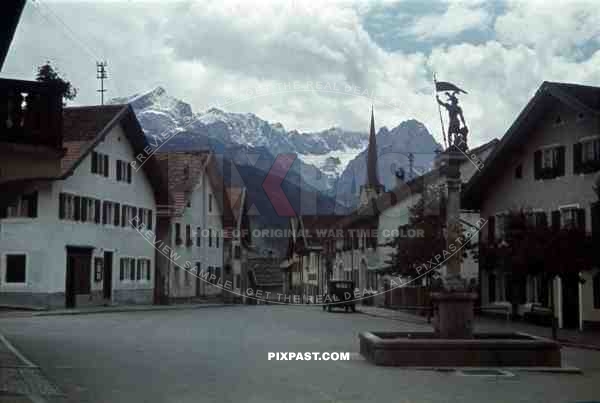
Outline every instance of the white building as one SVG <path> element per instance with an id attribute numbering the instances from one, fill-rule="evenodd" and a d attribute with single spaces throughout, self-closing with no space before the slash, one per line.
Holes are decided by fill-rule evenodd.
<path id="1" fill-rule="evenodd" d="M 159 203 L 168 203 L 167 188 L 161 188 L 162 179 L 155 159 L 149 158 L 140 170 L 133 170 L 129 163 L 148 146 L 131 106 L 113 105 L 67 108 L 63 112 L 63 144 L 67 152 L 61 160 L 61 175 L 26 180 L 21 195 L 2 211 L 0 222 L 0 303 L 5 304 L 59 307 L 109 303 L 152 303 L 154 287 L 155 251 L 153 244 L 142 237 L 129 221 L 137 215 L 150 229 L 156 221 L 155 215 L 158 195 L 164 199 Z"/>
<path id="2" fill-rule="evenodd" d="M 175 202 L 170 210 L 168 230 L 162 236 L 164 241 L 173 249 L 173 255 L 166 259 L 168 278 L 168 297 L 172 300 L 221 296 L 226 282 L 231 280 L 231 273 L 224 272 L 224 217 L 231 217 L 230 206 L 214 156 L 207 152 L 167 152 L 155 154 L 163 170 L 168 176 L 169 190 Z"/>

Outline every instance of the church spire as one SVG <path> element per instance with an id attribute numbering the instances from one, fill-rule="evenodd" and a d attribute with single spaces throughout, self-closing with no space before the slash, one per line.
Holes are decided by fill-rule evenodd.
<path id="1" fill-rule="evenodd" d="M 367 164 L 367 181 L 366 185 L 374 187 L 379 187 L 380 185 L 377 176 L 377 149 L 374 116 L 373 105 L 371 111 L 371 119 L 369 139 L 368 147 Z"/>

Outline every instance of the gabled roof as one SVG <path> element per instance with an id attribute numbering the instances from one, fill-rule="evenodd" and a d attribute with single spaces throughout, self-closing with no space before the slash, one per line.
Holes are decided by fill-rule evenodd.
<path id="1" fill-rule="evenodd" d="M 504 164 L 513 152 L 528 141 L 528 135 L 550 107 L 560 102 L 579 112 L 594 115 L 600 115 L 600 87 L 587 86 L 574 84 L 549 82 L 545 81 L 526 105 L 504 135 L 497 146 L 487 159 L 482 169 L 475 174 L 464 188 L 462 196 L 462 206 L 466 208 L 477 209 L 481 201 L 481 196 L 489 185 L 503 172 Z"/>
<path id="2" fill-rule="evenodd" d="M 121 126 L 136 155 L 140 154 L 147 155 L 146 151 L 150 146 L 131 106 L 127 105 L 98 105 L 96 106 L 72 107 L 63 109 L 63 142 L 64 154 L 61 160 L 61 173 L 56 176 L 50 176 L 27 179 L 27 182 L 61 180 L 68 178 L 83 161 L 117 124 Z M 155 158 L 151 156 L 144 161 L 143 168 L 153 188 L 157 204 L 170 204 L 171 200 L 166 179 Z"/>
<path id="3" fill-rule="evenodd" d="M 224 228 L 232 228 L 235 221 L 229 199 L 223 184 L 223 179 L 219 171 L 216 160 L 210 152 L 206 151 L 173 151 L 171 152 L 158 152 L 155 155 L 162 169 L 166 173 L 168 180 L 168 186 L 170 191 L 173 195 L 173 214 L 178 215 L 183 213 L 188 201 L 197 185 L 202 172 L 206 173 L 214 195 L 223 217 L 223 224 Z"/>

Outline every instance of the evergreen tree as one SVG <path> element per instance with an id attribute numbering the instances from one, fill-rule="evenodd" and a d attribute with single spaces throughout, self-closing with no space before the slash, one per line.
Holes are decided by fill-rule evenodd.
<path id="1" fill-rule="evenodd" d="M 73 100 L 77 95 L 77 89 L 73 87 L 71 83 L 60 77 L 59 73 L 52 67 L 50 61 L 46 61 L 46 63 L 38 67 L 36 77 L 36 81 L 40 82 L 51 83 L 55 83 L 58 87 L 63 98 L 63 100 Z"/>

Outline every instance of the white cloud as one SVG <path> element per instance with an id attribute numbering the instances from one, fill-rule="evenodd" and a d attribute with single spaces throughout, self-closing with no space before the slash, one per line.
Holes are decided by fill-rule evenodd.
<path id="1" fill-rule="evenodd" d="M 598 41 L 599 9 L 592 4 L 555 2 L 548 5 L 510 2 L 501 16 L 493 15 L 487 4 L 479 2 L 451 2 L 443 13 L 433 16 L 426 5 L 410 30 L 424 41 L 423 51 L 414 53 L 393 52 L 381 48 L 367 32 L 362 19 L 370 7 L 393 7 L 397 3 L 387 2 L 368 3 L 351 1 L 314 2 L 206 1 L 201 2 L 148 3 L 112 2 L 98 4 L 89 2 L 49 3 L 47 9 L 37 10 L 33 2 L 28 2 L 3 71 L 4 76 L 33 78 L 35 67 L 50 58 L 79 89 L 78 103 L 98 103 L 95 59 L 108 59 L 108 96 L 125 96 L 161 85 L 171 94 L 191 103 L 195 110 L 201 110 L 216 100 L 259 85 L 293 81 L 326 81 L 352 85 L 398 100 L 400 110 L 375 102 L 377 125 L 392 127 L 409 118 L 415 118 L 425 123 L 432 133 L 439 133 L 439 116 L 433 93 L 431 74 L 435 70 L 440 79 L 455 82 L 470 92 L 461 99 L 474 145 L 502 134 L 543 80 L 580 82 L 593 85 L 600 84 Z M 231 110 L 253 112 L 266 119 L 281 122 L 289 129 L 320 130 L 334 125 L 357 130 L 367 130 L 371 101 L 365 98 L 318 93 L 291 93 L 262 97 L 232 106 Z M 489 29 L 496 37 L 482 43 L 468 42 L 444 45 L 442 39 L 477 29 Z M 68 30 L 49 13 L 49 9 L 67 24 Z M 398 27 L 389 25 L 389 32 L 395 34 Z M 381 19 L 381 24 L 391 24 L 388 19 Z"/>
<path id="2" fill-rule="evenodd" d="M 476 29 L 477 30 L 486 29 L 492 20 L 488 11 L 479 4 L 475 2 L 467 2 L 462 1 L 449 3 L 445 12 L 438 14 L 431 14 L 418 17 L 403 33 L 412 35 L 422 40 L 451 38 L 465 31 Z"/>

